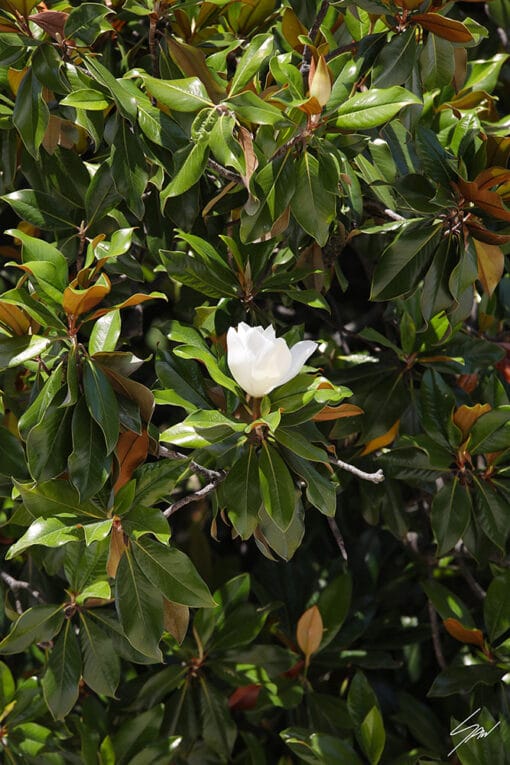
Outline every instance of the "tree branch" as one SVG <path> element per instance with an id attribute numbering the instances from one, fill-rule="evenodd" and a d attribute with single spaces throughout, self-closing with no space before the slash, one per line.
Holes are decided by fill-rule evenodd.
<path id="1" fill-rule="evenodd" d="M 15 603 L 16 611 L 21 614 L 23 611 L 20 601 L 16 596 L 19 592 L 24 590 L 30 594 L 34 599 L 44 604 L 44 599 L 38 591 L 32 587 L 30 583 L 25 581 L 16 579 L 6 572 L 0 570 L 0 577 L 15 596 Z"/>
<path id="2" fill-rule="evenodd" d="M 347 562 L 348 557 L 343 537 L 334 517 L 328 517 L 327 519 L 331 531 L 333 535 L 341 553 L 343 559 Z"/>
<path id="3" fill-rule="evenodd" d="M 429 598 L 428 603 L 428 608 L 431 627 L 434 651 L 436 658 L 438 664 L 442 670 L 446 669 L 447 665 L 443 655 L 439 632 L 439 625 L 436 611 L 432 603 Z"/>
<path id="4" fill-rule="evenodd" d="M 232 171 L 210 158 L 209 158 L 207 163 L 209 167 L 220 175 L 225 179 L 240 185 L 244 185 L 242 177 L 238 174 Z"/>
<path id="5" fill-rule="evenodd" d="M 330 459 L 331 464 L 335 465 L 361 479 L 377 484 L 383 482 L 385 479 L 383 471 L 380 469 L 374 473 L 367 473 L 350 464 L 338 459 Z"/>
<path id="6" fill-rule="evenodd" d="M 199 490 L 178 500 L 163 511 L 163 515 L 168 518 L 180 509 L 188 504 L 199 500 L 213 492 L 219 483 L 226 477 L 226 473 L 217 473 L 217 477 L 205 486 Z"/>
<path id="7" fill-rule="evenodd" d="M 159 445 L 159 456 L 170 459 L 177 460 L 189 461 L 189 466 L 192 471 L 202 476 L 210 481 L 224 477 L 224 471 L 216 471 L 205 467 L 197 463 L 193 460 L 190 460 L 189 455 L 184 454 L 172 449 Z"/>
<path id="8" fill-rule="evenodd" d="M 326 15 L 330 5 L 329 0 L 323 0 L 312 26 L 309 31 L 309 37 L 313 43 L 320 29 L 320 27 Z M 305 45 L 303 51 L 303 59 L 301 64 L 300 71 L 303 77 L 307 76 L 310 68 L 311 58 L 312 55 L 311 50 L 308 45 Z"/>

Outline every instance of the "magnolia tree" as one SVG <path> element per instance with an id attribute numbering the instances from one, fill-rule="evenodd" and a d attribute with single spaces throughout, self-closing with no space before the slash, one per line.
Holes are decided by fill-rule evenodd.
<path id="1" fill-rule="evenodd" d="M 0 0 L 0 491 L 1 495 L 0 748 L 2 762 L 39 765 L 320 764 L 509 763 L 510 535 L 510 195 L 509 2 L 426 0 L 108 0 L 104 2 Z"/>

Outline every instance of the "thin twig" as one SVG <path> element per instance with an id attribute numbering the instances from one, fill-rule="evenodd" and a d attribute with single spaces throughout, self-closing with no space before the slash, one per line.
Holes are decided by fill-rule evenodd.
<path id="1" fill-rule="evenodd" d="M 484 600 L 486 596 L 486 592 L 481 586 L 474 578 L 465 561 L 461 556 L 456 556 L 459 566 L 459 571 L 466 582 L 472 591 L 476 596 L 479 600 Z"/>
<path id="2" fill-rule="evenodd" d="M 351 51 L 355 51 L 359 45 L 359 41 L 354 41 L 349 44 L 344 45 L 337 48 L 332 51 L 325 56 L 326 61 L 330 61 L 337 56 L 343 53 Z"/>
<path id="3" fill-rule="evenodd" d="M 14 594 L 16 610 L 20 615 L 23 611 L 20 601 L 16 596 L 18 592 L 25 590 L 27 592 L 36 600 L 44 604 L 44 599 L 36 589 L 34 589 L 30 583 L 25 581 L 16 579 L 6 572 L 0 570 L 0 577 Z"/>
<path id="4" fill-rule="evenodd" d="M 438 664 L 442 670 L 445 670 L 447 666 L 443 653 L 439 633 L 439 625 L 436 611 L 430 599 L 428 601 L 428 608 L 431 627 L 434 651 L 436 658 Z"/>
<path id="5" fill-rule="evenodd" d="M 335 465 L 363 480 L 378 484 L 384 481 L 385 479 L 382 469 L 380 469 L 374 473 L 368 473 L 350 464 L 338 459 L 330 459 L 331 464 Z"/>
<path id="6" fill-rule="evenodd" d="M 210 158 L 208 160 L 208 166 L 213 170 L 226 179 L 233 182 L 237 184 L 243 185 L 243 180 L 241 176 L 233 171 L 232 171 Z"/>
<path id="7" fill-rule="evenodd" d="M 201 499 L 214 491 L 219 483 L 223 480 L 226 474 L 224 473 L 218 475 L 220 476 L 199 490 L 178 500 L 163 511 L 163 515 L 168 518 L 181 508 L 186 505 Z"/>
<path id="8" fill-rule="evenodd" d="M 210 469 L 203 466 L 197 463 L 193 460 L 190 459 L 189 466 L 192 471 L 206 478 L 210 481 L 217 479 L 224 476 L 224 472 Z M 175 460 L 189 460 L 189 455 L 184 454 L 166 447 L 159 445 L 159 456 Z"/>
<path id="9" fill-rule="evenodd" d="M 348 557 L 343 537 L 337 524 L 335 518 L 329 516 L 327 519 L 331 531 L 333 535 L 341 553 L 342 557 L 347 563 Z"/>
<path id="10" fill-rule="evenodd" d="M 309 37 L 313 44 L 320 29 L 320 27 L 326 15 L 330 5 L 329 0 L 323 0 L 314 22 L 309 31 Z M 300 69 L 303 76 L 307 75 L 310 68 L 311 58 L 312 55 L 311 50 L 308 45 L 305 45 L 303 51 L 303 58 Z"/>

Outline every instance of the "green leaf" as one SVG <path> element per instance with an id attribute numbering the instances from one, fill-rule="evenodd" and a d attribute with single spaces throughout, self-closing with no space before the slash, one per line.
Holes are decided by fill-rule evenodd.
<path id="1" fill-rule="evenodd" d="M 163 631 L 163 603 L 162 598 L 155 588 L 146 578 L 134 559 L 129 548 L 122 556 L 117 570 L 116 581 L 116 606 L 120 621 L 126 636 L 132 646 L 143 654 L 159 661 L 163 660 L 159 645 Z"/>
<path id="2" fill-rule="evenodd" d="M 111 470 L 111 457 L 107 457 L 105 440 L 101 429 L 90 415 L 85 398 L 82 396 L 74 408 L 72 419 L 72 436 L 73 450 L 69 456 L 68 465 L 69 479 L 77 490 L 81 501 L 85 501 L 95 495 L 105 483 Z"/>
<path id="3" fill-rule="evenodd" d="M 476 514 L 476 519 L 482 529 L 487 536 L 499 549 L 504 550 L 506 541 L 510 532 L 510 515 L 508 511 L 508 499 L 497 491 L 497 482 L 492 482 L 480 480 L 475 476 L 473 476 L 475 489 L 474 496 L 474 503 Z"/>
<path id="4" fill-rule="evenodd" d="M 51 548 L 57 548 L 69 542 L 77 541 L 80 536 L 74 517 L 63 520 L 57 517 L 49 518 L 40 517 L 34 521 L 22 537 L 9 548 L 6 558 L 11 559 L 33 545 L 40 545 Z"/>
<path id="5" fill-rule="evenodd" d="M 258 466 L 256 454 L 254 447 L 249 447 L 238 460 L 234 463 L 221 487 L 229 518 L 235 529 L 242 539 L 249 539 L 258 523 L 258 514 L 261 503 L 258 475 Z"/>
<path id="6" fill-rule="evenodd" d="M 484 601 L 484 618 L 490 642 L 493 642 L 510 629 L 510 571 L 506 571 L 493 579 L 487 591 L 487 595 Z"/>
<path id="7" fill-rule="evenodd" d="M 333 763 L 340 763 L 344 765 L 361 765 L 361 760 L 347 741 L 324 733 L 312 733 L 307 729 L 293 727 L 284 730 L 279 734 L 289 749 L 303 761 L 312 765 L 329 765 Z"/>
<path id="8" fill-rule="evenodd" d="M 241 215 L 241 242 L 251 242 L 270 232 L 274 224 L 286 210 L 294 194 L 296 181 L 296 170 L 290 151 L 284 157 L 273 160 L 265 165 L 251 181 L 257 195 L 257 200 L 250 206 L 245 205 Z"/>
<path id="9" fill-rule="evenodd" d="M 32 643 L 47 642 L 60 630 L 64 617 L 62 606 L 48 605 L 50 606 L 36 606 L 25 611 L 14 623 L 9 633 L 0 643 L 0 654 L 15 654 L 25 651 Z"/>
<path id="10" fill-rule="evenodd" d="M 196 77 L 184 78 L 176 80 L 168 80 L 158 79 L 148 75 L 141 71 L 138 73 L 141 77 L 146 88 L 150 95 L 163 105 L 177 112 L 195 112 L 205 107 L 213 107 L 206 90 L 200 79 Z"/>
<path id="11" fill-rule="evenodd" d="M 331 480 L 320 473 L 308 460 L 297 455 L 291 450 L 284 450 L 285 461 L 290 468 L 306 482 L 306 494 L 308 501 L 322 513 L 330 517 L 334 517 L 337 509 L 336 489 L 335 485 Z"/>
<path id="12" fill-rule="evenodd" d="M 431 259 L 440 241 L 441 233 L 441 224 L 424 227 L 419 224 L 412 224 L 405 227 L 383 252 L 374 272 L 370 299 L 379 301 L 392 299 L 410 293 L 418 283 Z"/>
<path id="13" fill-rule="evenodd" d="M 46 410 L 42 419 L 29 432 L 26 445 L 28 466 L 33 479 L 40 482 L 55 478 L 60 475 L 66 470 L 68 457 L 71 451 L 71 419 L 72 413 L 69 408 L 63 410 L 52 404 Z"/>
<path id="14" fill-rule="evenodd" d="M 121 319 L 119 310 L 114 310 L 97 319 L 91 331 L 89 342 L 89 351 L 90 355 L 100 352 L 111 352 L 115 350 L 121 331 Z"/>
<path id="15" fill-rule="evenodd" d="M 368 713 L 362 722 L 360 727 L 356 734 L 361 747 L 372 765 L 377 765 L 382 755 L 384 749 L 386 738 L 383 720 L 380 712 L 377 706 L 373 706 Z"/>
<path id="16" fill-rule="evenodd" d="M 137 113 L 137 101 L 128 85 L 128 81 L 118 80 L 113 76 L 107 67 L 100 63 L 100 61 L 95 56 L 85 56 L 84 60 L 89 71 L 95 80 L 108 90 L 111 94 L 121 115 L 133 123 Z"/>
<path id="17" fill-rule="evenodd" d="M 82 665 L 79 647 L 74 625 L 71 620 L 67 620 L 63 629 L 56 641 L 51 653 L 46 671 L 42 680 L 42 687 L 45 700 L 54 718 L 62 721 L 71 710 L 78 699 Z"/>
<path id="18" fill-rule="evenodd" d="M 292 214 L 300 226 L 317 241 L 320 246 L 324 246 L 328 240 L 330 223 L 335 219 L 336 207 L 336 197 L 327 190 L 321 177 L 319 161 L 308 152 L 304 152 L 297 164 L 295 191 L 291 203 L 291 210 Z"/>
<path id="19" fill-rule="evenodd" d="M 245 50 L 243 54 L 237 62 L 235 73 L 231 81 L 229 91 L 231 97 L 242 90 L 262 68 L 273 52 L 273 36 L 265 34 L 260 34 L 255 36 Z"/>
<path id="20" fill-rule="evenodd" d="M 83 529 L 86 545 L 88 546 L 97 541 L 101 541 L 109 535 L 113 523 L 113 519 L 112 518 L 94 523 L 84 525 Z"/>
<path id="21" fill-rule="evenodd" d="M 112 174 L 117 191 L 126 202 L 127 206 L 139 221 L 143 217 L 145 209 L 144 203 L 142 198 L 146 188 L 148 179 L 148 171 L 146 159 L 139 140 L 126 120 L 121 120 L 114 139 L 110 163 Z"/>
<path id="22" fill-rule="evenodd" d="M 122 198 L 116 189 L 113 178 L 110 166 L 105 162 L 96 169 L 85 197 L 85 209 L 88 223 L 90 227 L 96 220 L 101 218 L 106 215 L 114 208 L 118 205 Z"/>
<path id="23" fill-rule="evenodd" d="M 161 384 L 167 389 L 155 392 L 156 402 L 160 404 L 169 404 L 183 407 L 186 411 L 191 412 L 197 409 L 208 409 L 210 404 L 205 395 L 203 384 L 203 378 L 198 364 L 188 361 L 183 362 L 169 353 L 163 352 L 160 359 L 156 363 L 156 372 Z"/>
<path id="24" fill-rule="evenodd" d="M 372 73 L 372 85 L 377 88 L 389 88 L 390 86 L 401 85 L 409 79 L 416 61 L 418 47 L 416 39 L 416 33 L 414 28 L 409 28 L 404 32 L 393 36 L 389 42 L 383 47 L 381 52 L 377 57 Z"/>
<path id="25" fill-rule="evenodd" d="M 306 460 L 318 462 L 328 462 L 328 456 L 324 449 L 312 443 L 305 433 L 301 432 L 299 428 L 288 428 L 281 426 L 276 429 L 275 434 L 276 440 L 289 450 Z"/>
<path id="26" fill-rule="evenodd" d="M 162 191 L 160 197 L 162 210 L 164 210 L 168 199 L 184 194 L 187 191 L 201 178 L 206 167 L 209 154 L 209 147 L 206 140 L 202 139 L 191 145 L 191 148 L 186 147 L 186 156 L 182 164 L 175 175 L 167 186 Z"/>
<path id="27" fill-rule="evenodd" d="M 175 121 L 155 107 L 151 105 L 147 98 L 147 102 L 141 101 L 138 102 L 138 123 L 143 133 L 150 141 L 163 148 L 175 151 L 184 146 L 187 142 L 187 138 L 181 127 Z"/>
<path id="28" fill-rule="evenodd" d="M 421 100 L 411 92 L 399 86 L 381 89 L 371 88 L 363 93 L 357 93 L 340 105 L 336 113 L 335 123 L 337 127 L 347 130 L 364 130 L 378 126 L 395 117 L 403 107 L 413 104 L 420 104 Z"/>
<path id="29" fill-rule="evenodd" d="M 424 86 L 428 91 L 438 87 L 443 87 L 450 84 L 454 76 L 455 68 L 454 48 L 451 42 L 434 34 L 429 34 L 423 47 L 420 57 L 420 62 L 421 78 Z"/>
<path id="30" fill-rule="evenodd" d="M 89 46 L 93 44 L 98 36 L 104 31 L 110 30 L 111 26 L 104 18 L 111 10 L 100 3 L 82 2 L 80 5 L 72 9 L 67 18 L 64 29 L 65 38 L 81 41 Z"/>
<path id="31" fill-rule="evenodd" d="M 357 728 L 360 728 L 368 715 L 374 707 L 378 708 L 378 700 L 372 688 L 363 673 L 358 670 L 351 682 L 348 694 L 347 701 L 349 713 L 353 722 Z"/>
<path id="32" fill-rule="evenodd" d="M 159 509 L 143 506 L 139 504 L 138 493 L 134 500 L 134 506 L 129 509 L 126 514 L 121 513 L 123 531 L 135 540 L 146 534 L 153 534 L 160 543 L 166 544 L 170 537 L 170 528 L 167 520 Z M 171 493 L 170 487 L 167 483 L 167 493 Z M 148 500 L 147 494 L 145 502 L 149 501 Z"/>
<path id="33" fill-rule="evenodd" d="M 437 676 L 427 694 L 429 698 L 444 697 L 457 694 L 468 694 L 478 685 L 494 686 L 499 682 L 505 673 L 505 670 L 494 666 L 484 664 L 459 667 L 451 667 L 446 669 Z"/>
<path id="34" fill-rule="evenodd" d="M 90 414 L 102 430 L 106 443 L 107 454 L 111 453 L 116 446 L 119 434 L 119 409 L 116 397 L 108 379 L 98 366 L 86 358 L 83 368 L 83 381 L 85 398 Z"/>
<path id="35" fill-rule="evenodd" d="M 431 510 L 431 524 L 437 544 L 437 556 L 441 557 L 451 550 L 463 535 L 470 520 L 472 503 L 471 495 L 467 486 L 461 484 L 456 476 L 452 483 L 446 483 L 434 497 Z"/>
<path id="36" fill-rule="evenodd" d="M 219 118 L 215 123 L 209 137 L 209 145 L 218 162 L 225 166 L 230 166 L 242 174 L 246 173 L 245 158 L 241 146 L 234 136 L 237 125 L 235 118 L 230 114 L 221 114 Z"/>
<path id="37" fill-rule="evenodd" d="M 19 492 L 25 508 L 34 520 L 40 517 L 50 517 L 58 515 L 74 515 L 89 518 L 104 519 L 105 515 L 98 506 L 91 501 L 80 503 L 77 491 L 68 481 L 61 480 L 55 481 L 49 481 L 36 484 L 25 484 L 14 481 L 16 488 Z"/>
<path id="38" fill-rule="evenodd" d="M 510 443 L 510 406 L 504 405 L 492 410 L 481 416 L 474 424 L 470 431 L 469 450 L 471 454 L 480 454 L 507 449 Z"/>
<path id="39" fill-rule="evenodd" d="M 29 68 L 22 80 L 16 98 L 12 119 L 27 150 L 35 159 L 39 159 L 39 150 L 49 122 L 49 110 L 42 94 L 42 86 L 31 69 Z"/>
<path id="40" fill-rule="evenodd" d="M 50 194 L 36 189 L 22 189 L 3 196 L 2 199 L 10 205 L 21 220 L 24 220 L 45 231 L 61 231 L 77 228 L 77 220 L 79 216 L 79 211 L 57 193 Z"/>
<path id="41" fill-rule="evenodd" d="M 84 88 L 73 91 L 69 94 L 60 102 L 62 106 L 69 106 L 78 109 L 83 109 L 93 111 L 102 111 L 109 107 L 109 102 L 101 91 L 88 88 Z"/>
<path id="42" fill-rule="evenodd" d="M 227 703 L 226 697 L 210 683 L 201 677 L 200 688 L 200 706 L 202 715 L 203 729 L 202 735 L 207 745 L 226 762 L 229 758 L 237 736 L 237 728 L 231 716 Z"/>
<path id="43" fill-rule="evenodd" d="M 296 490 L 290 473 L 285 463 L 277 451 L 266 442 L 263 442 L 259 460 L 259 475 L 260 489 L 265 508 L 268 514 L 281 531 L 288 529 L 294 514 L 296 503 Z"/>
<path id="44" fill-rule="evenodd" d="M 234 380 L 223 373 L 219 366 L 218 361 L 215 357 L 209 350 L 203 349 L 188 345 L 180 345 L 174 349 L 174 354 L 179 357 L 186 359 L 195 359 L 203 363 L 213 380 L 226 389 L 237 395 L 239 394 L 239 388 Z"/>
<path id="45" fill-rule="evenodd" d="M 12 368 L 23 364 L 27 361 L 40 355 L 51 343 L 51 339 L 36 335 L 18 336 L 10 338 L 4 336 L 0 336 L 0 369 Z"/>
<path id="46" fill-rule="evenodd" d="M 331 580 L 320 594 L 317 604 L 322 618 L 324 630 L 320 648 L 322 651 L 336 637 L 346 618 L 351 605 L 352 589 L 353 587 L 351 575 L 347 572 L 337 576 Z"/>
<path id="47" fill-rule="evenodd" d="M 20 479 L 24 479 L 28 478 L 28 473 L 25 458 L 24 450 L 19 439 L 5 427 L 0 426 L 0 475 L 10 478 L 12 477 Z"/>
<path id="48" fill-rule="evenodd" d="M 81 611 L 80 613 L 80 641 L 83 658 L 83 681 L 96 693 L 114 697 L 120 679 L 120 661 L 109 636 Z"/>
<path id="49" fill-rule="evenodd" d="M 475 627 L 473 619 L 469 610 L 462 600 L 450 590 L 445 587 L 435 580 L 431 580 L 426 582 L 422 582 L 422 587 L 428 597 L 439 614 L 442 620 L 452 618 L 461 622 L 463 626 L 469 629 Z"/>
<path id="50" fill-rule="evenodd" d="M 230 109 L 243 120 L 249 123 L 254 123 L 257 125 L 275 125 L 280 122 L 285 121 L 285 117 L 279 109 L 268 103 L 251 91 L 246 91 L 229 98 L 227 102 L 228 109 Z"/>
<path id="51" fill-rule="evenodd" d="M 148 580 L 170 601 L 194 607 L 213 607 L 215 603 L 210 594 L 209 589 L 196 570 L 190 559 L 183 553 L 174 547 L 169 547 L 144 536 L 135 540 L 133 547 L 136 561 Z"/>
<path id="52" fill-rule="evenodd" d="M 451 452 L 460 444 L 462 436 L 460 430 L 453 424 L 452 415 L 455 405 L 455 399 L 451 388 L 447 386 L 442 377 L 434 370 L 427 370 L 423 376 L 420 391 L 421 417 L 423 428 L 432 439 L 444 449 Z"/>

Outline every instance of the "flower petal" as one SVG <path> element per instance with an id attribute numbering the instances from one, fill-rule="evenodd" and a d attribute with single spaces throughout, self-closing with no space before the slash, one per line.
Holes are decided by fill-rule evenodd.
<path id="1" fill-rule="evenodd" d="M 227 331 L 227 362 L 232 375 L 236 381 L 246 392 L 250 392 L 252 381 L 251 369 L 253 369 L 252 356 L 247 349 L 244 340 L 247 338 L 243 334 L 243 330 L 239 331 L 232 327 Z"/>
<path id="2" fill-rule="evenodd" d="M 290 349 L 291 357 L 291 364 L 288 370 L 282 377 L 277 385 L 281 385 L 287 382 L 297 375 L 301 370 L 308 358 L 314 353 L 318 346 L 317 342 L 309 341 L 301 341 L 296 344 Z"/>

